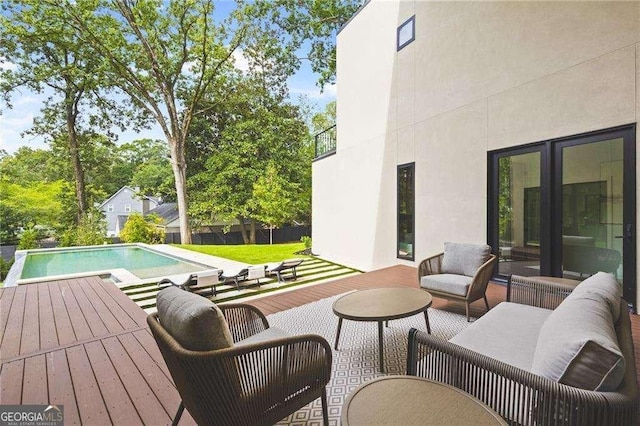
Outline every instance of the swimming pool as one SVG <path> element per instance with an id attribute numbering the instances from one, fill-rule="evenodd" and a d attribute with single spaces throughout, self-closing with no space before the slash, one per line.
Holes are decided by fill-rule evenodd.
<path id="1" fill-rule="evenodd" d="M 92 274 L 111 275 L 114 281 L 119 281 L 118 276 L 125 275 L 128 281 L 149 279 L 194 272 L 210 268 L 210 267 L 153 250 L 145 245 L 135 244 L 121 244 L 119 245 L 79 247 L 73 248 L 37 250 L 30 250 L 16 254 L 15 271 L 11 271 L 16 284 Z M 11 285 L 11 281 L 4 284 Z"/>

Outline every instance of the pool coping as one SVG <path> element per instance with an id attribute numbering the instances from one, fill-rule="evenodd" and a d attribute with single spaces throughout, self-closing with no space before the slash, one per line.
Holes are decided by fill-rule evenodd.
<path id="1" fill-rule="evenodd" d="M 141 243 L 130 243 L 128 244 L 117 244 L 71 247 L 65 247 L 42 249 L 16 250 L 15 261 L 5 279 L 4 287 L 11 287 L 33 283 L 94 276 L 99 276 L 103 278 L 111 278 L 116 286 L 120 287 L 132 285 L 153 283 L 166 276 L 146 278 L 140 278 L 126 269 L 120 268 L 108 269 L 34 278 L 20 279 L 26 258 L 28 253 L 63 251 L 84 248 L 126 247 L 137 246 L 159 254 L 175 258 L 181 261 L 198 265 L 206 268 L 231 269 L 237 269 L 248 265 L 240 262 L 199 253 L 164 244 L 152 245 Z M 187 277 L 190 273 L 182 273 L 168 276 L 177 278 Z"/>

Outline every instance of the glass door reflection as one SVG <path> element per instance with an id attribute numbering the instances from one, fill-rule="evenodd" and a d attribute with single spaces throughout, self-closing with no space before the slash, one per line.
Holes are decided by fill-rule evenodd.
<path id="1" fill-rule="evenodd" d="M 498 273 L 502 275 L 516 274 L 525 276 L 540 275 L 541 205 L 541 152 L 531 152 L 523 154 L 504 156 L 498 159 L 498 204 L 497 208 L 498 224 L 498 252 L 499 256 Z"/>
<path id="2" fill-rule="evenodd" d="M 567 278 L 582 279 L 601 271 L 612 273 L 621 281 L 623 272 L 623 200 L 624 142 L 622 138 L 562 147 L 562 275 Z"/>

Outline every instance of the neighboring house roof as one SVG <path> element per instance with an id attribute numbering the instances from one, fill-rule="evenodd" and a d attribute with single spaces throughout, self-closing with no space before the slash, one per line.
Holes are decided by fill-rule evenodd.
<path id="1" fill-rule="evenodd" d="M 115 197 L 124 190 L 127 189 L 133 193 L 131 194 L 136 194 L 139 190 L 139 188 L 133 188 L 125 185 L 113 194 L 107 199 L 98 205 L 98 208 L 101 208 L 107 204 Z M 143 199 L 147 199 L 156 203 L 156 204 L 160 202 L 158 198 L 157 197 L 147 196 L 146 195 L 142 196 Z"/>
<path id="2" fill-rule="evenodd" d="M 155 214 L 164 220 L 165 224 L 167 224 L 179 218 L 179 214 L 178 210 L 177 203 L 172 203 L 168 202 L 168 203 L 161 204 L 153 209 L 149 210 L 146 214 Z"/>

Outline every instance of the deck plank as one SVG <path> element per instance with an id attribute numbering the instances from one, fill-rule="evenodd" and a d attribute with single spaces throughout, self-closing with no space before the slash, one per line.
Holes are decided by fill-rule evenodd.
<path id="1" fill-rule="evenodd" d="M 91 285 L 92 280 L 78 280 L 79 284 L 77 291 L 82 291 L 83 295 L 90 303 L 95 313 L 100 319 L 102 323 L 106 327 L 107 333 L 115 333 L 123 331 L 124 328 L 103 301 L 101 297 L 95 292 Z"/>
<path id="2" fill-rule="evenodd" d="M 95 374 L 98 385 L 110 415 L 111 421 L 115 424 L 125 424 L 129 425 L 138 424 L 143 424 L 125 389 L 109 357 L 100 341 L 84 344 L 90 364 Z"/>
<path id="3" fill-rule="evenodd" d="M 12 288 L 7 288 L 2 292 L 3 296 L 0 300 L 0 343 L 2 342 L 5 331 L 8 321 L 9 314 L 11 309 L 15 292 L 16 287 L 10 287 Z"/>
<path id="4" fill-rule="evenodd" d="M 48 349 L 58 346 L 58 339 L 49 287 L 47 284 L 39 285 L 38 299 L 39 319 L 40 341 L 40 349 Z"/>
<path id="5" fill-rule="evenodd" d="M 80 424 L 80 420 L 70 372 L 65 350 L 59 350 L 46 353 L 47 365 L 47 379 L 49 395 L 49 404 L 64 405 L 64 419 L 66 425 L 73 424 Z"/>
<path id="6" fill-rule="evenodd" d="M 119 322 L 124 329 L 134 328 L 138 325 L 129 315 L 114 299 L 105 288 L 104 282 L 93 280 L 87 280 L 88 285 L 92 288 L 97 295 Z"/>
<path id="7" fill-rule="evenodd" d="M 3 363 L 0 367 L 0 404 L 22 404 L 22 388 L 24 373 L 24 365 L 25 363 L 23 359 L 20 359 L 12 362 Z"/>
<path id="8" fill-rule="evenodd" d="M 68 280 L 58 282 L 59 287 L 74 333 L 76 339 L 79 340 L 89 339 L 93 336 L 92 332 L 82 311 L 77 301 L 72 288 L 70 280 Z"/>
<path id="9" fill-rule="evenodd" d="M 40 286 L 28 286 L 25 287 L 27 291 L 24 310 L 24 315 L 20 350 L 20 354 L 27 354 L 36 351 L 40 349 L 40 338 L 38 298 L 38 290 Z"/>
<path id="10" fill-rule="evenodd" d="M 131 399 L 137 408 L 142 421 L 146 424 L 166 424 L 171 422 L 171 419 L 147 383 L 144 378 L 123 347 L 119 340 L 115 336 L 101 340 L 105 349 L 109 356 Z"/>
<path id="11" fill-rule="evenodd" d="M 20 353 L 20 345 L 22 334 L 23 321 L 26 296 L 26 288 L 20 286 L 16 288 L 8 317 L 4 335 L 0 347 L 0 353 L 3 359 L 15 356 Z"/>
<path id="12" fill-rule="evenodd" d="M 139 341 L 131 334 L 118 336 L 119 341 L 150 387 L 164 408 L 168 416 L 172 417 L 180 404 L 181 400 L 171 379 L 165 375 L 163 370 L 147 352 L 150 348 L 145 349 L 141 346 Z"/>
<path id="13" fill-rule="evenodd" d="M 162 356 L 160 352 L 156 342 L 152 335 L 150 330 L 147 327 L 147 329 L 135 331 L 132 334 L 138 341 L 142 347 L 146 350 L 149 355 L 153 360 L 161 369 L 163 371 L 167 378 L 171 378 L 170 373 Z"/>
<path id="14" fill-rule="evenodd" d="M 82 287 L 83 280 L 79 279 L 75 279 L 70 287 L 71 287 L 79 307 L 90 329 L 93 336 L 97 337 L 110 334 L 108 329 L 103 320 L 98 314 L 94 305 L 90 299 L 86 295 Z"/>
<path id="15" fill-rule="evenodd" d="M 70 369 L 71 377 L 77 403 L 81 423 L 92 425 L 103 425 L 114 424 L 110 418 L 89 360 L 83 345 L 78 345 L 66 349 L 66 353 Z"/>
<path id="16" fill-rule="evenodd" d="M 104 285 L 103 287 L 109 295 L 127 314 L 138 326 L 142 326 L 146 325 L 146 317 L 147 315 L 144 310 L 139 307 L 121 290 L 117 286 L 110 284 L 112 285 Z"/>
<path id="17" fill-rule="evenodd" d="M 31 404 L 35 405 L 42 404 L 48 404 L 49 402 L 47 379 L 46 359 L 44 355 L 39 355 L 37 356 L 29 357 L 25 359 L 22 394 L 22 404 Z"/>
<path id="18" fill-rule="evenodd" d="M 62 290 L 58 282 L 50 282 L 48 285 L 56 329 L 58 340 L 60 345 L 64 345 L 72 342 L 77 341 L 76 337 L 68 311 L 63 298 Z"/>

